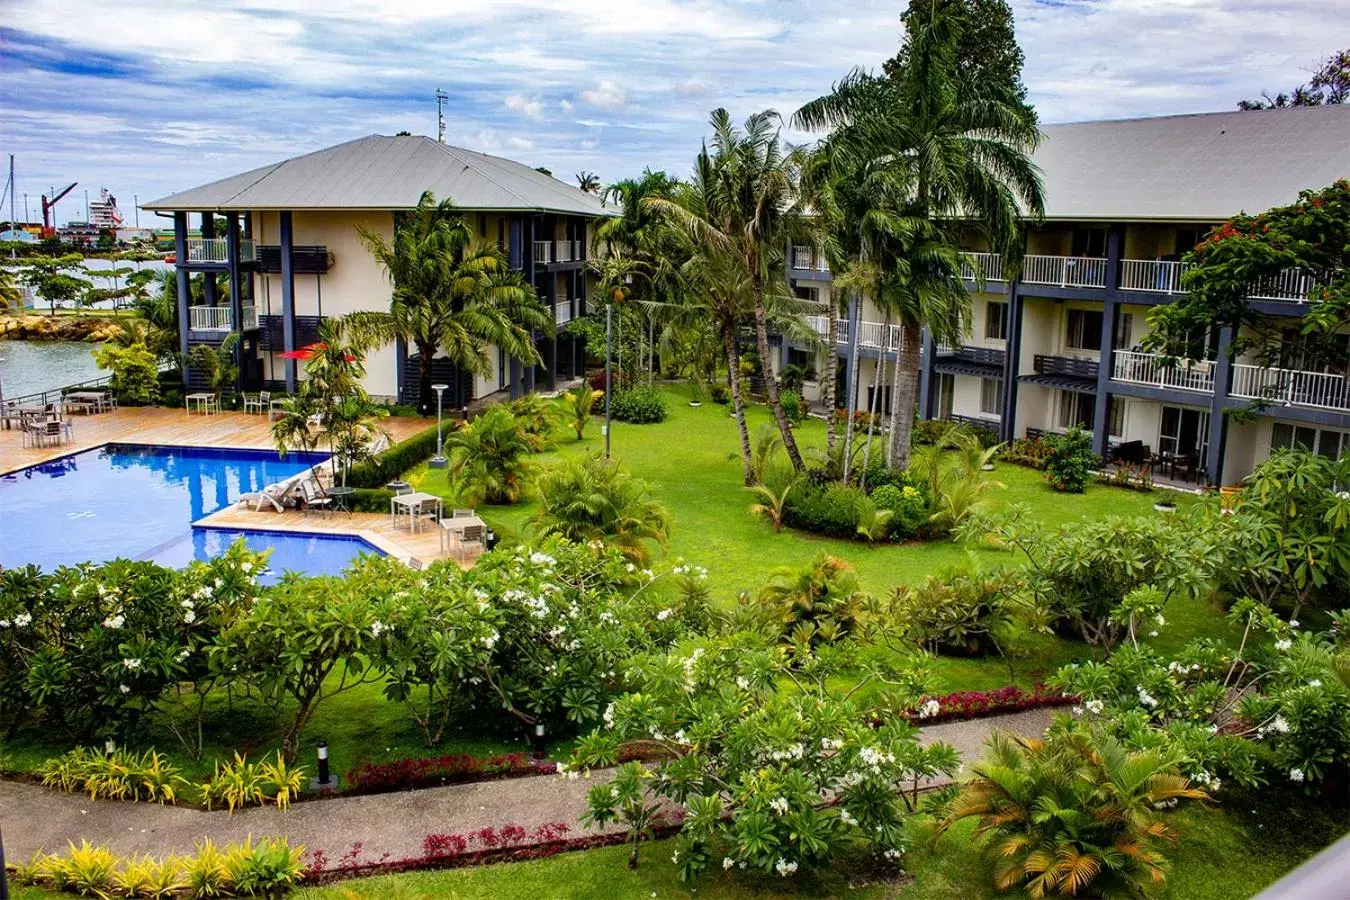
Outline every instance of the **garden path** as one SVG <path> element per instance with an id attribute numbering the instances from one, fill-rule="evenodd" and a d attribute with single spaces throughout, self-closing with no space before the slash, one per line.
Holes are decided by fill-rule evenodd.
<path id="1" fill-rule="evenodd" d="M 334 862 L 359 841 L 364 861 L 422 855 L 422 839 L 429 833 L 458 833 L 515 823 L 532 830 L 545 823 L 565 822 L 577 833 L 591 781 L 542 776 L 457 785 L 415 791 L 346 797 L 298 803 L 285 813 L 272 808 L 254 808 L 230 814 L 154 804 L 92 801 L 82 794 L 66 794 L 28 783 L 0 780 L 0 820 L 6 858 L 11 864 L 26 862 L 36 850 L 55 851 L 81 839 L 104 844 L 121 853 L 190 853 L 194 842 L 206 836 L 219 843 L 279 835 L 310 849 L 322 849 Z M 947 741 L 967 760 L 978 758 L 985 738 L 995 727 L 1023 734 L 1039 734 L 1051 722 L 1055 709 L 1039 709 L 1006 715 L 934 725 L 921 729 L 922 742 Z"/>

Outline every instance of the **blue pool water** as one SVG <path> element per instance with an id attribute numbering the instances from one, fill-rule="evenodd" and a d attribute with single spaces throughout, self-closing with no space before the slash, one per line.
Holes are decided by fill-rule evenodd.
<path id="1" fill-rule="evenodd" d="M 0 565 L 11 567 L 35 562 L 46 570 L 60 565 L 117 558 L 148 559 L 177 566 L 219 554 L 232 539 L 242 536 L 253 549 L 274 549 L 268 565 L 273 573 L 292 570 L 313 574 L 335 574 L 360 553 L 376 551 L 358 538 L 192 528 L 191 522 L 233 504 L 240 495 L 280 481 L 325 459 L 324 455 L 292 453 L 283 459 L 271 451 L 108 445 L 0 477 Z"/>

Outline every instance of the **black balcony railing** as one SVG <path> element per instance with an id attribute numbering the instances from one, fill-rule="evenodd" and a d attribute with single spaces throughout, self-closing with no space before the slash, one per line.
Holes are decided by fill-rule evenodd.
<path id="1" fill-rule="evenodd" d="M 1098 375 L 1099 365 L 1098 361 L 1059 356 L 1041 355 L 1034 355 L 1034 370 L 1037 374 L 1096 379 Z"/>
<path id="2" fill-rule="evenodd" d="M 985 366 L 1003 367 L 1006 359 L 1006 352 L 998 349 L 970 346 L 963 346 L 956 348 L 940 348 L 937 354 L 939 358 L 946 357 Z"/>
<path id="3" fill-rule="evenodd" d="M 260 349 L 273 352 L 281 352 L 285 350 L 283 317 L 279 315 L 263 315 L 258 317 Z M 297 349 L 317 342 L 319 325 L 324 319 L 319 316 L 297 316 L 295 322 L 295 345 Z"/>
<path id="4" fill-rule="evenodd" d="M 307 274 L 326 273 L 332 266 L 332 256 L 324 245 L 295 245 L 293 249 L 294 272 Z M 281 249 L 279 245 L 259 245 L 257 249 L 258 270 L 265 273 L 281 273 Z"/>

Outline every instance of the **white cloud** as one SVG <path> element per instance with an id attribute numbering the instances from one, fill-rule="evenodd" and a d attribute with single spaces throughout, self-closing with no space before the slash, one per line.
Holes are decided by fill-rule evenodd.
<path id="1" fill-rule="evenodd" d="M 507 146 L 516 149 L 521 149 L 526 150 L 533 149 L 535 145 L 533 141 L 517 136 L 512 136 L 507 139 Z"/>
<path id="2" fill-rule="evenodd" d="M 580 96 L 583 101 L 592 106 L 604 109 L 613 110 L 621 109 L 627 104 L 628 94 L 618 83 L 610 79 L 601 79 L 594 89 L 583 91 Z"/>
<path id="3" fill-rule="evenodd" d="M 535 121 L 542 121 L 544 117 L 542 113 L 543 103 L 540 99 L 527 97 L 518 93 L 511 93 L 506 99 L 505 104 L 507 108 Z"/>
<path id="4" fill-rule="evenodd" d="M 580 141 L 579 145 L 582 150 L 593 150 L 598 148 L 600 143 L 599 138 L 594 139 L 584 139 Z"/>
<path id="5" fill-rule="evenodd" d="M 573 111 L 573 103 L 569 100 L 564 98 L 559 101 L 559 107 L 565 115 L 570 115 Z"/>

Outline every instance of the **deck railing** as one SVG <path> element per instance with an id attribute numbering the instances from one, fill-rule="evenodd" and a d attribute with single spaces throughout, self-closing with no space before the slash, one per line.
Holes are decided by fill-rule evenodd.
<path id="1" fill-rule="evenodd" d="M 571 320 L 572 316 L 571 310 L 573 303 L 569 300 L 563 300 L 555 303 L 555 324 L 562 325 Z"/>
<path id="2" fill-rule="evenodd" d="M 1193 361 L 1177 360 L 1162 355 L 1129 351 L 1114 351 L 1112 377 L 1114 381 L 1205 393 L 1212 393 L 1214 389 L 1214 363 L 1206 361 Z"/>
<path id="3" fill-rule="evenodd" d="M 229 262 L 227 238 L 187 238 L 187 261 L 203 263 L 225 263 Z M 255 246 L 253 240 L 241 238 L 239 242 L 239 262 L 252 262 L 255 258 Z"/>
<path id="4" fill-rule="evenodd" d="M 791 259 L 791 267 L 795 270 L 803 270 L 825 272 L 829 271 L 828 262 L 823 254 L 817 254 L 812 247 L 803 245 L 792 246 Z"/>
<path id="5" fill-rule="evenodd" d="M 1065 287 L 1105 288 L 1107 264 L 1106 258 L 1029 255 L 1024 257 L 1022 281 L 1028 284 Z"/>
<path id="6" fill-rule="evenodd" d="M 533 254 L 534 262 L 546 264 L 553 262 L 553 246 L 551 241 L 533 241 Z"/>
<path id="7" fill-rule="evenodd" d="M 559 263 L 578 261 L 582 259 L 580 241 L 568 240 L 562 240 L 555 243 L 555 261 Z"/>
<path id="8" fill-rule="evenodd" d="M 231 307 L 227 306 L 206 306 L 194 305 L 189 308 L 189 326 L 191 330 L 202 331 L 228 331 L 232 329 Z M 255 305 L 243 305 L 241 323 L 243 329 L 256 328 L 258 323 Z"/>
<path id="9" fill-rule="evenodd" d="M 967 259 L 962 264 L 962 277 L 967 280 L 977 280 L 977 276 L 982 278 L 986 281 L 1000 282 L 1005 280 L 1001 254 L 982 252 L 966 253 Z"/>
<path id="10" fill-rule="evenodd" d="M 1305 406 L 1338 410 L 1350 410 L 1350 387 L 1345 376 L 1325 373 L 1255 366 L 1246 364 L 1234 364 L 1231 395 L 1238 398 L 1270 402 L 1282 405 Z"/>
<path id="11" fill-rule="evenodd" d="M 1190 268 L 1188 264 L 1176 261 L 1123 259 L 1121 263 L 1120 289 L 1127 291 L 1143 291 L 1170 294 L 1179 294 L 1184 292 L 1182 285 L 1182 275 Z"/>
<path id="12" fill-rule="evenodd" d="M 1297 269 L 1287 269 L 1274 276 L 1259 280 L 1247 296 L 1253 299 L 1265 299 L 1304 303 L 1315 286 L 1314 280 L 1310 274 Z"/>

